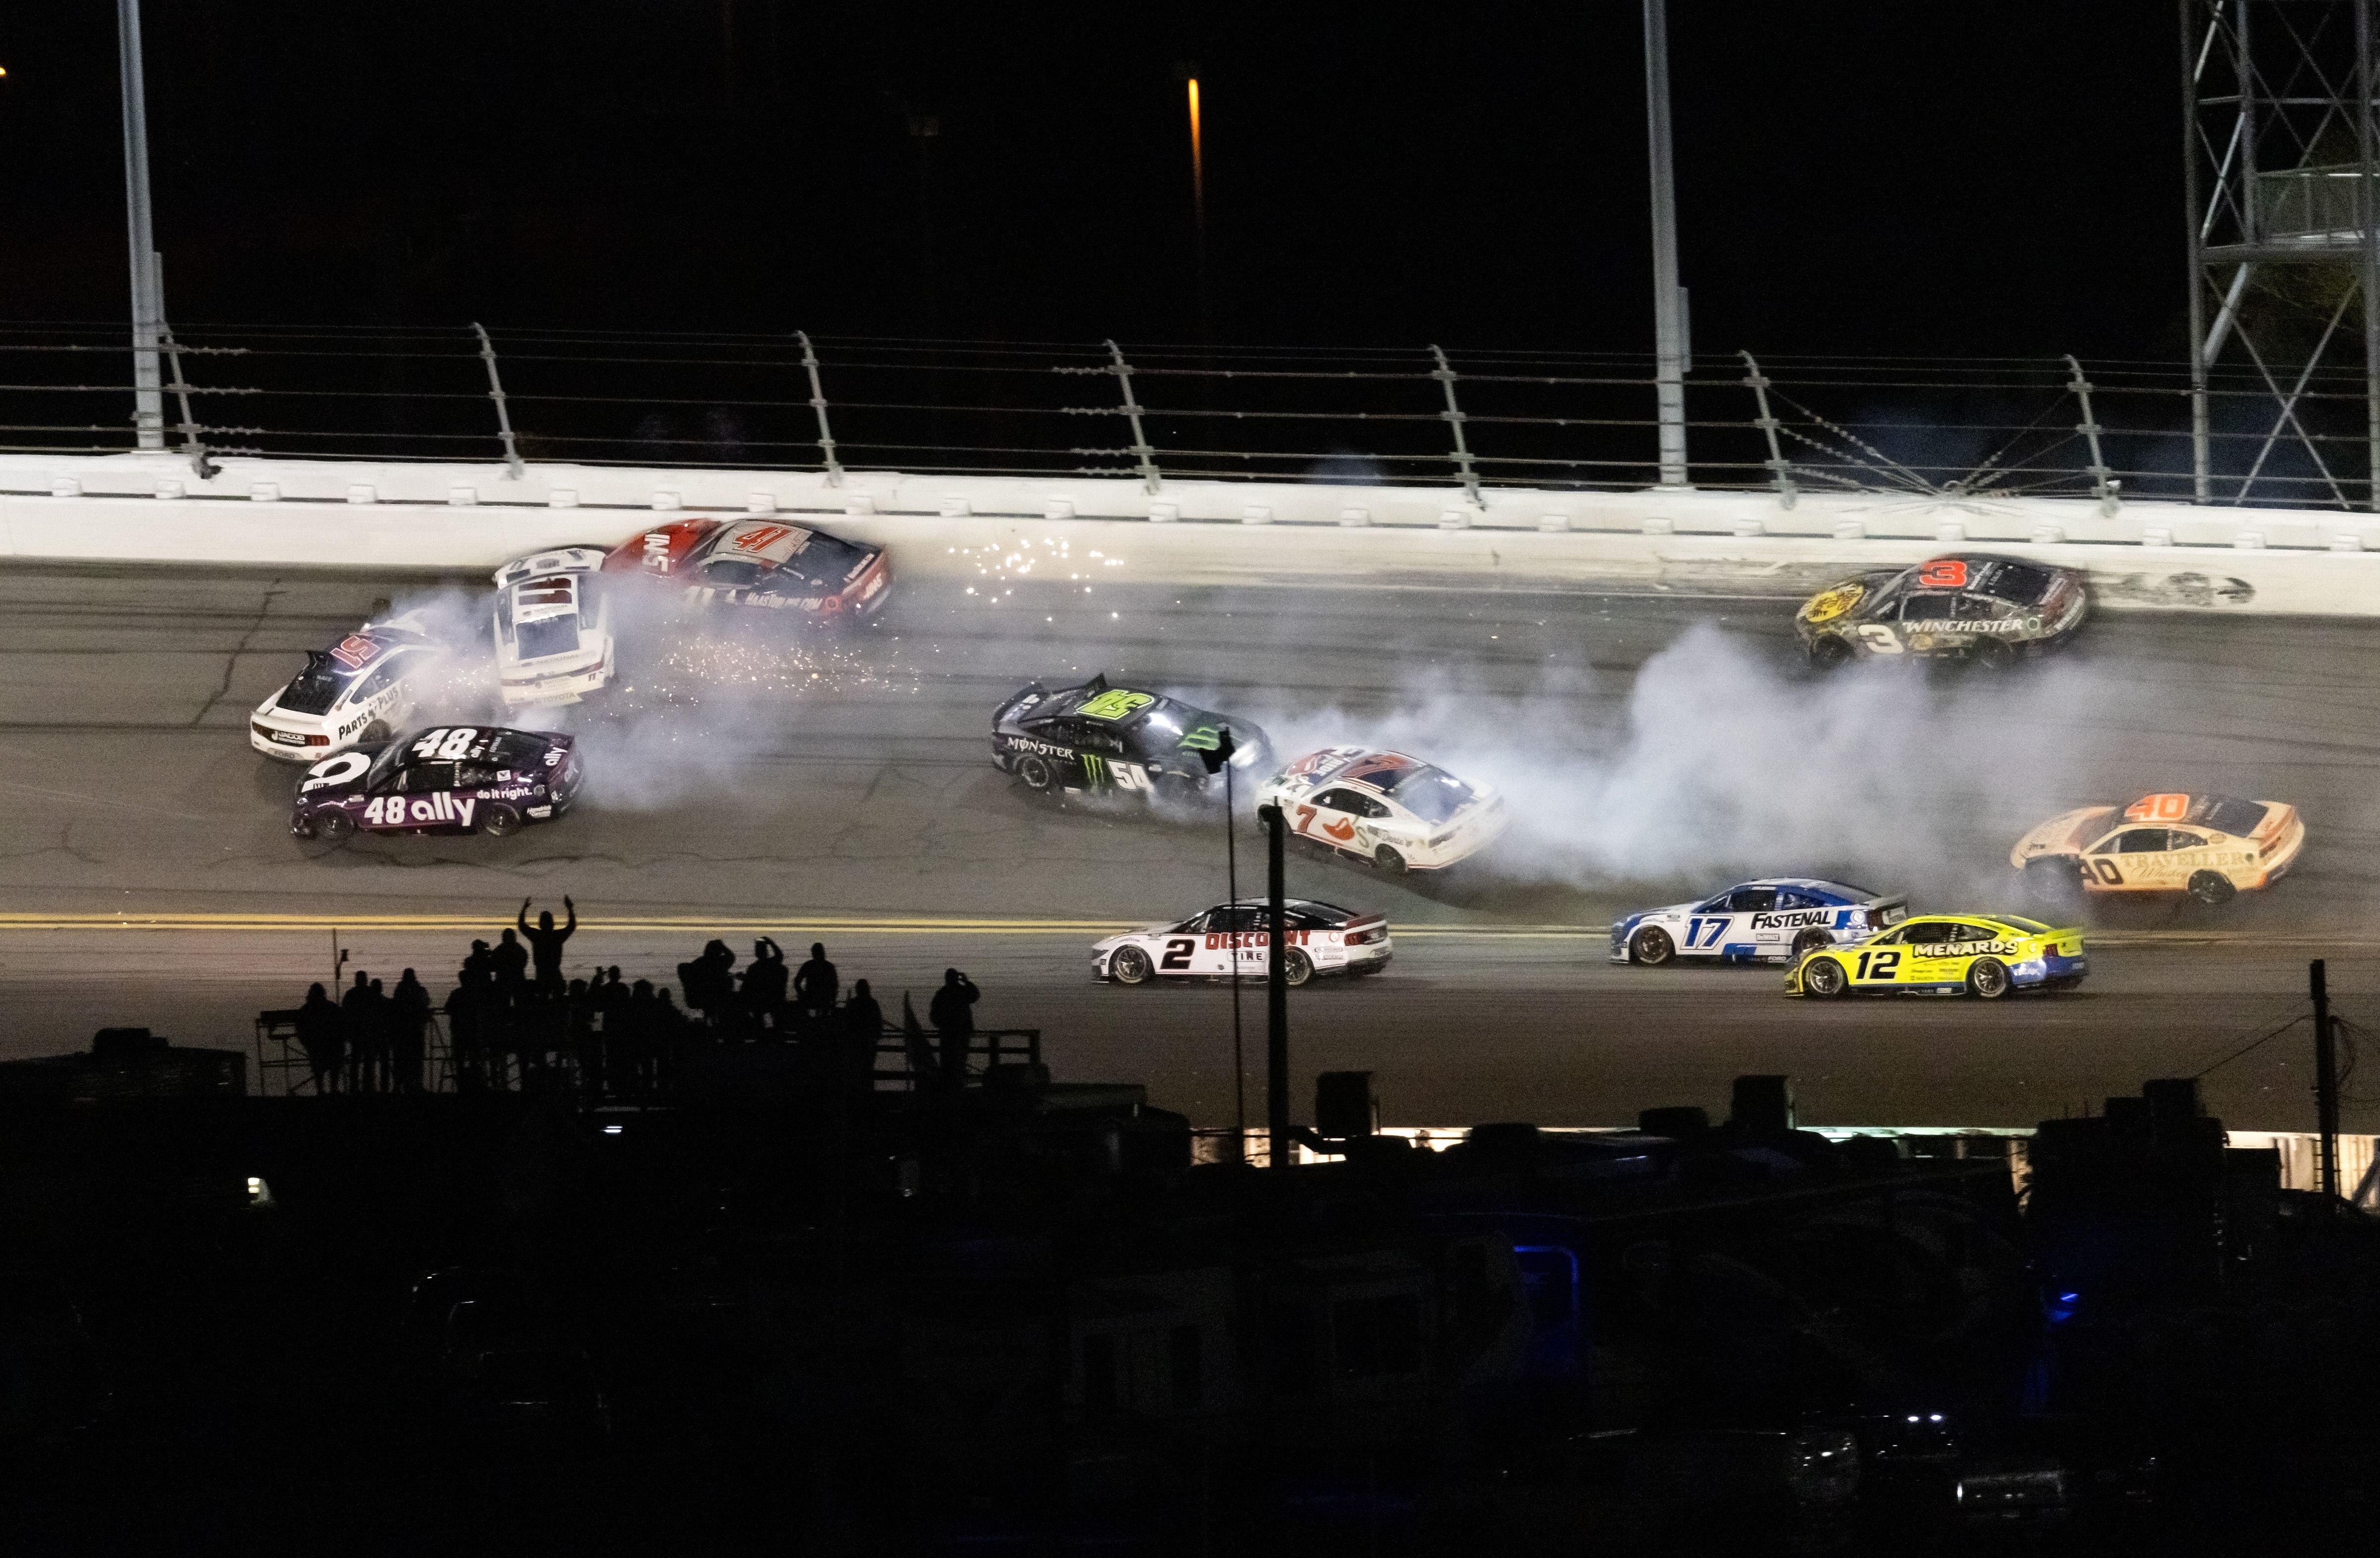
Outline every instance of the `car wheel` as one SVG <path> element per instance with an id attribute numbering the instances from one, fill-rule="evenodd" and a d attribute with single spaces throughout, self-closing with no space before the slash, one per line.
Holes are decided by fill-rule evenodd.
<path id="1" fill-rule="evenodd" d="M 2213 907 L 2228 903 L 2236 894 L 2236 887 L 2226 876 L 2215 871 L 2207 870 L 2195 873 L 2190 880 L 2187 889 L 2191 896 L 2202 903 Z"/>
<path id="2" fill-rule="evenodd" d="M 1840 635 L 1829 634 L 1815 639 L 1809 646 L 1808 655 L 1813 666 L 1822 670 L 1840 669 L 1852 658 L 1855 652 L 1850 643 Z"/>
<path id="3" fill-rule="evenodd" d="M 1645 927 L 1635 932 L 1629 944 L 1630 961 L 1646 966 L 1659 966 L 1670 960 L 1675 955 L 1675 945 L 1668 933 L 1658 927 Z"/>
<path id="4" fill-rule="evenodd" d="M 2012 978 L 2007 966 L 1996 958 L 1978 959 L 1971 967 L 1967 979 L 1969 992 L 1981 999 L 1997 999 L 2008 994 L 2013 986 Z"/>
<path id="5" fill-rule="evenodd" d="M 1803 987 L 1807 994 L 1823 998 L 1830 998 L 1843 996 L 1849 990 L 1849 979 L 1840 960 L 1831 957 L 1815 957 L 1807 960 L 1802 971 Z"/>
<path id="6" fill-rule="evenodd" d="M 1111 959 L 1109 968 L 1111 977 L 1120 984 L 1139 984 L 1152 978 L 1154 970 L 1146 950 L 1133 946 L 1126 946 L 1117 949 Z"/>
<path id="7" fill-rule="evenodd" d="M 518 831 L 524 824 L 520 814 L 511 806 L 501 803 L 491 803 L 482 816 L 482 831 L 492 837 L 507 837 Z"/>
<path id="8" fill-rule="evenodd" d="M 390 739 L 391 733 L 389 727 L 384 721 L 375 720 L 358 735 L 358 744 L 384 743 Z"/>
<path id="9" fill-rule="evenodd" d="M 357 830 L 353 818 L 345 809 L 326 808 L 315 812 L 310 819 L 314 837 L 330 843 L 341 843 L 352 838 Z"/>
<path id="10" fill-rule="evenodd" d="M 1300 948 L 1286 948 L 1283 955 L 1283 968 L 1284 983 L 1291 986 L 1301 986 L 1313 977 L 1314 968 L 1309 956 Z"/>
<path id="11" fill-rule="evenodd" d="M 1796 937 L 1792 946 L 1793 958 L 1797 962 L 1808 953 L 1833 944 L 1831 934 L 1822 929 L 1812 928 L 1803 931 Z"/>
<path id="12" fill-rule="evenodd" d="M 1376 867 L 1383 872 L 1394 875 L 1403 875 L 1408 868 L 1406 860 L 1398 851 L 1383 844 L 1376 850 L 1373 859 Z"/>
<path id="13" fill-rule="evenodd" d="M 1038 793 L 1049 793 L 1057 787 L 1057 777 L 1051 763 L 1040 755 L 1028 753 L 1016 757 L 1013 770 L 1015 776 L 1027 789 Z"/>
<path id="14" fill-rule="evenodd" d="M 2061 912 L 2070 912 L 2079 904 L 2084 893 L 2082 868 L 2078 861 L 2070 856 L 2058 855 L 2039 857 L 2027 862 L 2024 868 L 2025 881 L 2031 895 L 2040 902 Z"/>
<path id="15" fill-rule="evenodd" d="M 2009 645 L 1995 639 L 1983 642 L 1976 646 L 1971 655 L 1972 663 L 1980 670 L 1995 673 L 2003 672 L 2011 668 L 2014 662 L 2014 656 Z"/>

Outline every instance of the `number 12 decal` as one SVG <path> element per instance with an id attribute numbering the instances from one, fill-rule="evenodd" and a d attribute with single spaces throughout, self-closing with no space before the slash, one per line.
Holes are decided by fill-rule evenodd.
<path id="1" fill-rule="evenodd" d="M 1902 954 L 1897 950 L 1862 952 L 1858 959 L 1857 977 L 1862 980 L 1888 978 L 1897 969 Z"/>

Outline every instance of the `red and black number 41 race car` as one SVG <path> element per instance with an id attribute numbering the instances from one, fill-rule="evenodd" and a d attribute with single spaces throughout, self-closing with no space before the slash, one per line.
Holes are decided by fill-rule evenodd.
<path id="1" fill-rule="evenodd" d="M 556 819 L 567 811 L 582 782 L 582 765 L 570 736 L 488 727 L 461 726 L 427 729 L 380 747 L 353 749 L 313 766 L 298 788 L 290 827 L 297 837 L 342 842 L 358 830 L 403 834 L 513 833 L 529 823 Z"/>
<path id="2" fill-rule="evenodd" d="M 823 622 L 857 620 L 882 605 L 890 574 L 882 547 L 849 541 L 785 520 L 693 518 L 660 525 L 631 537 L 612 551 L 601 565 L 605 574 L 638 576 L 676 585 L 698 605 L 770 610 Z"/>

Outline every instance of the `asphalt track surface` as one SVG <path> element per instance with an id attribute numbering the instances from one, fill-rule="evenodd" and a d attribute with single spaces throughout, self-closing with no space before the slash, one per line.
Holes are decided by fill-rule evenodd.
<path id="1" fill-rule="evenodd" d="M 2196 1073 L 2301 1009 L 2305 960 L 2325 955 L 2341 1012 L 2380 1025 L 2373 849 L 2380 826 L 2380 626 L 2340 621 L 2107 614 L 2058 664 L 1989 683 L 1894 668 L 1819 683 L 1795 670 L 1784 607 L 1773 600 L 1363 588 L 1160 589 L 1027 576 L 904 587 L 881 622 L 856 634 L 650 632 L 621 698 L 548 718 L 584 733 L 594 776 L 577 813 L 509 839 L 367 839 L 329 851 L 286 832 L 296 770 L 254 755 L 242 735 L 249 709 L 384 597 L 418 598 L 438 580 L 61 566 L 0 571 L 0 1057 L 79 1048 L 101 1024 L 144 1023 L 186 1043 L 246 1044 L 250 1018 L 327 974 L 334 930 L 359 965 L 387 979 L 412 964 L 442 992 L 467 939 L 507 923 L 523 896 L 577 899 L 585 922 L 569 960 L 660 978 L 710 935 L 772 935 L 798 958 L 814 938 L 892 1006 L 958 965 L 985 987 L 980 1024 L 1040 1028 L 1061 1077 L 1146 1080 L 1155 1100 L 1217 1125 L 1233 1117 L 1230 991 L 1220 985 L 1128 990 L 1088 982 L 1088 944 L 1102 933 L 1191 912 L 1225 896 L 1220 815 L 1168 817 L 1029 798 L 988 761 L 988 712 L 1019 684 L 1108 670 L 1263 720 L 1282 744 L 1392 740 L 1507 789 L 1522 819 L 1501 846 L 1452 879 L 1388 878 L 1358 864 L 1293 856 L 1289 890 L 1390 913 L 1398 958 L 1384 976 L 1293 992 L 1292 1018 L 1300 1109 L 1319 1069 L 1374 1069 L 1390 1123 L 1621 1123 L 1652 1104 L 1722 1105 L 1731 1075 L 1791 1072 L 1808 1123 L 2016 1125 L 2080 1109 L 2149 1077 Z M 1943 908 L 2017 901 L 2004 853 L 2022 828 L 2058 809 L 2176 787 L 2297 802 L 2313 839 L 2289 879 L 2216 912 L 2163 900 L 2092 907 L 2093 978 L 2070 998 L 1788 1001 L 1778 971 L 1611 966 L 1604 928 L 1617 911 L 1684 899 L 1763 871 L 1833 872 Z M 2310 1126 L 2310 1047 L 2302 1024 L 2206 1075 L 2209 1105 L 2243 1129 Z M 1261 1117 L 1262 993 L 1246 993 L 1248 1106 Z M 2348 1129 L 2380 1129 L 2380 1088 L 2350 1079 Z M 1242 827 L 1242 890 L 1261 890 L 1257 834 Z M 445 718 L 484 717 L 475 694 L 457 690 Z M 468 619 L 468 580 L 446 595 Z"/>

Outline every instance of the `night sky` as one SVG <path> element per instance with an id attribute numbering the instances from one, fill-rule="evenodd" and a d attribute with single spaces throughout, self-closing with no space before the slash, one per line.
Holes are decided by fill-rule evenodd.
<path id="1" fill-rule="evenodd" d="M 157 227 L 176 322 L 557 325 L 934 335 L 977 340 L 1191 341 L 1198 332 L 1182 61 L 1197 61 L 1206 95 L 1214 338 L 1226 342 L 1650 349 L 1640 9 L 1632 3 L 1379 6 L 796 4 L 790 0 L 419 0 L 401 6 L 263 0 L 150 0 L 146 20 Z M 2170 4 L 1766 4 L 1672 0 L 1682 253 L 1698 350 L 2180 357 L 2184 290 L 2176 22 Z M 0 270 L 10 320 L 115 321 L 128 308 L 113 6 L 81 1 L 14 6 L 0 26 Z"/>

